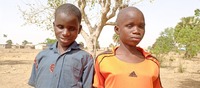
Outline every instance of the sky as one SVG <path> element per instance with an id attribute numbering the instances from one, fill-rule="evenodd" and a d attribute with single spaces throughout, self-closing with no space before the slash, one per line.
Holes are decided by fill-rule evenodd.
<path id="1" fill-rule="evenodd" d="M 196 9 L 200 9 L 200 0 L 155 0 L 151 3 L 150 4 L 149 0 L 145 0 L 135 5 L 134 5 L 142 11 L 145 17 L 146 25 L 145 29 L 147 30 L 143 39 L 140 43 L 139 46 L 145 48 L 152 45 L 156 40 L 164 29 L 171 27 L 175 27 L 176 24 L 182 20 L 179 20 L 183 17 L 193 16 L 194 14 L 194 10 Z M 33 43 L 33 44 L 37 44 L 45 41 L 46 38 L 53 38 L 53 33 L 48 31 L 42 30 L 39 28 L 31 25 L 27 25 L 23 26 L 24 22 L 26 22 L 22 19 L 22 15 L 19 10 L 19 6 L 23 9 L 27 9 L 26 2 L 31 3 L 35 0 L 0 0 L 0 27 L 1 25 L 0 32 L 0 43 L 5 43 L 6 40 L 11 39 L 15 45 L 17 43 L 21 45 L 22 41 L 26 40 Z M 113 43 L 112 37 L 114 33 L 114 27 L 112 26 L 105 26 L 99 38 L 99 42 L 101 47 L 107 47 L 112 43 Z M 80 34 L 77 39 L 77 42 L 83 42 L 85 43 L 84 39 L 83 39 Z M 7 38 L 3 37 L 3 33 L 7 35 Z M 41 2 L 45 2 L 47 0 L 40 0 Z M 134 0 L 137 1 L 139 0 Z"/>

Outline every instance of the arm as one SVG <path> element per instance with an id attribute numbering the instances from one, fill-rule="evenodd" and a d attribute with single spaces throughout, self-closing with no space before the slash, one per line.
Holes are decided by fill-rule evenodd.
<path id="1" fill-rule="evenodd" d="M 88 58 L 90 59 L 86 66 L 85 66 L 82 77 L 83 84 L 83 88 L 92 88 L 92 84 L 94 69 L 93 64 L 94 62 L 92 57 Z"/>

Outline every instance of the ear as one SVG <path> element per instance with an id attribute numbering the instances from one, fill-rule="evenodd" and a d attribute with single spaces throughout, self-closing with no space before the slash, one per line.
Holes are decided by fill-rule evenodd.
<path id="1" fill-rule="evenodd" d="M 53 27 L 55 27 L 55 22 L 53 22 Z"/>
<path id="2" fill-rule="evenodd" d="M 80 24 L 78 33 L 79 35 L 82 29 L 82 25 L 81 26 Z"/>
<path id="3" fill-rule="evenodd" d="M 119 33 L 119 28 L 120 27 L 116 26 L 114 28 L 115 33 L 119 35 L 120 31 Z"/>

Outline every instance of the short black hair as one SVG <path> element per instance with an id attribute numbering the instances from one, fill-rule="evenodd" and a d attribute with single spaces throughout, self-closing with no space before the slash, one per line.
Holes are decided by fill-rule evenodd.
<path id="1" fill-rule="evenodd" d="M 82 16 L 80 11 L 79 8 L 74 5 L 70 3 L 67 3 L 60 5 L 55 11 L 54 15 L 56 19 L 56 15 L 59 13 L 64 13 L 69 15 L 73 15 L 77 16 L 79 23 L 81 23 Z"/>

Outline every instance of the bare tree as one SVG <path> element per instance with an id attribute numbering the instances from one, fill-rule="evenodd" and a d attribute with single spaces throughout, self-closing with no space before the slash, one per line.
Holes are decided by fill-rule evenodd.
<path id="1" fill-rule="evenodd" d="M 75 4 L 76 5 L 80 8 L 82 14 L 83 22 L 86 26 L 86 29 L 81 30 L 81 34 L 85 40 L 88 51 L 92 53 L 95 58 L 96 54 L 96 48 L 97 42 L 101 32 L 102 31 L 104 26 L 110 25 L 114 25 L 116 23 L 110 20 L 114 17 L 116 16 L 117 10 L 119 10 L 130 5 L 132 6 L 142 1 L 144 0 L 141 0 L 98 0 L 48 0 L 48 1 L 47 5 L 41 5 L 41 7 L 39 8 L 34 8 L 34 5 L 28 4 L 30 7 L 30 9 L 25 11 L 21 10 L 24 18 L 26 21 L 26 23 L 32 23 L 37 25 L 38 26 L 42 27 L 46 27 L 46 30 L 53 30 L 52 25 L 53 19 L 53 13 L 55 8 L 62 4 L 66 2 L 70 2 Z M 89 33 L 85 31 L 88 30 L 89 32 Z M 149 0 L 152 1 L 154 0 Z"/>

